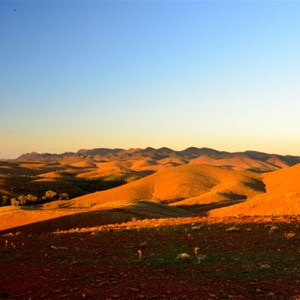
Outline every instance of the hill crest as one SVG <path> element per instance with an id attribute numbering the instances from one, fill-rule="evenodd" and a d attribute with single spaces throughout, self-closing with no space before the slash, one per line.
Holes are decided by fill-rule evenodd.
<path id="1" fill-rule="evenodd" d="M 300 156 L 271 154 L 254 151 L 234 152 L 220 151 L 208 148 L 204 148 L 190 147 L 184 150 L 178 151 L 165 147 L 157 149 L 150 147 L 143 149 L 139 148 L 133 149 L 123 149 L 119 148 L 113 149 L 107 148 L 81 149 L 76 152 L 67 152 L 60 154 L 43 153 L 41 154 L 36 152 L 28 153 L 22 155 L 13 161 L 61 161 L 71 157 L 80 160 L 88 158 L 95 162 L 102 163 L 100 162 L 139 160 L 149 159 L 156 162 L 160 166 L 160 160 L 172 159 L 177 159 L 182 165 L 190 163 L 197 164 L 207 164 L 219 166 L 224 166 L 229 169 L 242 170 L 248 170 L 259 173 L 264 172 L 268 172 L 288 167 L 300 163 Z M 159 169 L 157 167 L 153 170 L 151 168 L 148 170 L 156 171 Z"/>

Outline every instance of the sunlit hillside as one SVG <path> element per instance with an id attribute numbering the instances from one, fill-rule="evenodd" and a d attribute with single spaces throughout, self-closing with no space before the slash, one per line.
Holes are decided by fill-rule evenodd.
<path id="1" fill-rule="evenodd" d="M 62 206 L 69 207 L 91 207 L 94 209 L 101 207 L 117 207 L 134 203 L 143 200 L 168 204 L 173 205 L 185 205 L 206 204 L 220 201 L 241 200 L 246 199 L 264 191 L 264 185 L 260 180 L 260 176 L 249 172 L 241 172 L 218 167 L 203 165 L 183 165 L 185 166 L 174 167 L 167 170 L 161 171 L 131 183 L 116 188 L 87 195 L 67 201 L 61 203 Z"/>
<path id="2" fill-rule="evenodd" d="M 270 215 L 300 214 L 300 164 L 291 167 L 262 175 L 262 179 L 266 187 L 266 193 L 258 195 L 247 201 L 230 207 L 222 208 L 212 211 L 208 214 L 211 216 L 230 216 L 242 214 L 247 215 Z"/>

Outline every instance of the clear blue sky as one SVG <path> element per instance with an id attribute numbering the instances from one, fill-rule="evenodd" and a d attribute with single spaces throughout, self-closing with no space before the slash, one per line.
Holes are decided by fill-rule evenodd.
<path id="1" fill-rule="evenodd" d="M 239 151 L 249 149 L 275 153 L 300 155 L 300 1 L 86 1 L 0 1 L 0 157 L 5 158 L 15 157 L 25 152 L 56 152 L 73 151 L 82 148 L 109 147 L 157 147 L 166 146 L 175 149 L 183 149 L 190 146 L 209 147 L 220 150 Z"/>

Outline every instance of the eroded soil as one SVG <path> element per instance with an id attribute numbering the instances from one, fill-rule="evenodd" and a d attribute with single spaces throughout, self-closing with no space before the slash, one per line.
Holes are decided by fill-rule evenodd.
<path id="1" fill-rule="evenodd" d="M 300 299 L 300 217 L 245 217 L 221 219 L 209 219 L 195 218 L 135 221 L 119 225 L 111 225 L 94 228 L 78 229 L 62 232 L 36 234 L 14 233 L 0 236 L 0 299 Z M 189 259 L 182 261 L 175 258 L 182 253 L 189 254 Z"/>

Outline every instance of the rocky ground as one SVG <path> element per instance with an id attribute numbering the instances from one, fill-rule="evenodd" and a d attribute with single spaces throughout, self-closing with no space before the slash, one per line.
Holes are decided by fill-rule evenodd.
<path id="1" fill-rule="evenodd" d="M 33 230 L 31 234 L 19 232 L 0 235 L 0 299 L 219 299 L 300 299 L 300 217 L 242 217 L 219 219 L 195 218 L 186 218 L 133 221 L 128 223 L 48 233 L 42 233 Z"/>

